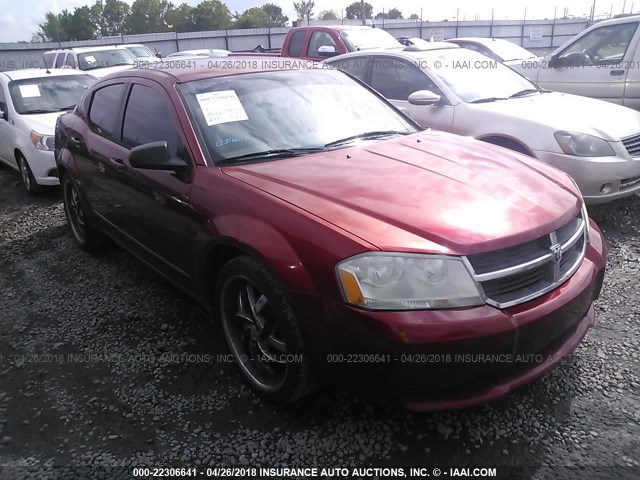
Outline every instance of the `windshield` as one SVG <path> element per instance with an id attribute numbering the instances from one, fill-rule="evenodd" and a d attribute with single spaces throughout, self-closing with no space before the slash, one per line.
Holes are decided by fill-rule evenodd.
<path id="1" fill-rule="evenodd" d="M 356 51 L 365 49 L 380 48 L 386 48 L 403 47 L 392 35 L 385 31 L 377 28 L 362 28 L 360 29 L 349 29 L 339 30 L 339 33 L 349 51 Z"/>
<path id="2" fill-rule="evenodd" d="M 437 51 L 427 58 L 418 60 L 427 65 L 433 65 L 436 61 L 440 61 L 438 69 L 430 69 L 431 74 L 436 75 L 463 101 L 468 103 L 491 99 L 505 99 L 525 90 L 536 90 L 532 94 L 537 93 L 537 87 L 532 83 L 503 64 L 478 53 L 463 49 Z"/>
<path id="3" fill-rule="evenodd" d="M 126 49 L 115 49 L 111 50 L 100 50 L 81 53 L 78 54 L 79 68 L 81 70 L 91 70 L 101 68 L 111 67 L 121 65 L 134 65 L 137 60 L 135 56 Z"/>
<path id="4" fill-rule="evenodd" d="M 335 70 L 292 70 L 254 73 L 195 81 L 180 86 L 188 107 L 198 126 L 201 138 L 213 161 L 217 162 L 258 153 L 286 150 L 338 148 L 342 146 L 342 141 L 366 134 L 415 133 L 417 128 L 375 95 L 343 73 Z M 333 146 L 327 146 L 334 142 L 341 142 Z"/>
<path id="5" fill-rule="evenodd" d="M 533 53 L 514 43 L 509 41 L 503 41 L 497 40 L 495 41 L 488 42 L 484 45 L 500 57 L 504 61 L 517 60 L 522 59 L 533 58 L 537 57 Z"/>
<path id="6" fill-rule="evenodd" d="M 155 54 L 145 46 L 138 46 L 134 47 L 126 47 L 129 51 L 133 53 L 136 57 L 140 58 L 151 57 L 155 57 Z"/>
<path id="7" fill-rule="evenodd" d="M 63 76 L 50 76 L 39 78 L 11 81 L 9 85 L 9 89 L 15 110 L 18 114 L 44 113 L 68 110 L 73 109 L 86 90 L 97 80 L 89 75 L 65 75 Z"/>

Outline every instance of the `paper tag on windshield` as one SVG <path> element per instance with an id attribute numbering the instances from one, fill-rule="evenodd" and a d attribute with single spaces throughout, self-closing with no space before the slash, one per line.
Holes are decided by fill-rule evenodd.
<path id="1" fill-rule="evenodd" d="M 33 84 L 35 85 L 20 85 L 19 88 L 22 98 L 39 97 L 41 96 L 38 85 Z"/>
<path id="2" fill-rule="evenodd" d="M 248 117 L 234 89 L 225 91 L 211 92 L 196 95 L 196 97 L 208 126 L 240 121 L 248 120 Z"/>
<path id="3" fill-rule="evenodd" d="M 96 62 L 96 58 L 95 57 L 91 55 L 86 55 L 85 58 L 86 62 L 90 63 L 94 63 Z"/>

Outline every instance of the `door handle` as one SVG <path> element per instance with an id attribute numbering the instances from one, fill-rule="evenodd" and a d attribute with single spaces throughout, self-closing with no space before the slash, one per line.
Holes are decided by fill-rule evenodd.
<path id="1" fill-rule="evenodd" d="M 72 148 L 79 149 L 84 148 L 85 145 L 83 139 L 80 137 L 72 136 L 68 138 L 68 145 L 72 147 Z"/>
<path id="2" fill-rule="evenodd" d="M 126 165 L 122 159 L 116 158 L 110 158 L 110 162 L 111 164 L 117 171 L 121 171 L 125 169 Z"/>
<path id="3" fill-rule="evenodd" d="M 614 70 L 611 70 L 610 73 L 611 76 L 620 76 L 624 75 L 625 71 L 623 70 L 618 69 Z"/>

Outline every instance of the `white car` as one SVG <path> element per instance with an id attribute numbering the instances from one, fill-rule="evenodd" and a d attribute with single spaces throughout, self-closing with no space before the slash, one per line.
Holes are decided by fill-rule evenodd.
<path id="1" fill-rule="evenodd" d="M 187 58 L 202 57 L 224 57 L 228 56 L 230 52 L 228 50 L 220 49 L 197 49 L 195 50 L 186 50 L 177 52 L 170 54 L 165 57 L 167 59 Z"/>
<path id="2" fill-rule="evenodd" d="M 140 61 L 128 49 L 121 45 L 116 46 L 75 47 L 73 48 L 52 50 L 45 52 L 44 57 L 45 63 L 48 68 L 61 68 L 78 69 L 91 74 L 97 78 L 101 78 L 111 73 L 132 68 Z"/>
<path id="3" fill-rule="evenodd" d="M 640 23 L 640 16 L 636 15 L 598 22 L 543 58 L 511 61 L 505 63 L 543 88 L 597 98 L 640 110 Z"/>
<path id="4" fill-rule="evenodd" d="M 159 60 L 155 53 L 150 50 L 149 48 L 142 44 L 124 44 L 120 46 L 125 48 L 135 56 L 139 61 L 150 62 L 155 62 Z"/>
<path id="5" fill-rule="evenodd" d="M 537 56 L 528 50 L 508 40 L 492 38 L 470 37 L 459 37 L 445 40 L 461 47 L 476 51 L 500 62 L 531 60 L 538 58 Z"/>
<path id="6" fill-rule="evenodd" d="M 74 108 L 87 88 L 97 80 L 92 76 L 75 70 L 65 69 L 27 69 L 12 71 L 0 72 L 0 161 L 20 172 L 21 181 L 28 193 L 35 193 L 42 186 L 58 185 L 59 181 L 54 156 L 54 129 L 57 118 L 62 114 Z"/>
<path id="7" fill-rule="evenodd" d="M 356 52 L 329 59 L 325 63 L 348 72 L 371 86 L 421 125 L 476 138 L 521 152 L 567 172 L 574 178 L 587 203 L 603 203 L 640 192 L 640 112 L 607 102 L 561 93 L 545 91 L 501 63 L 473 51 L 461 48 L 424 51 L 386 50 Z"/>

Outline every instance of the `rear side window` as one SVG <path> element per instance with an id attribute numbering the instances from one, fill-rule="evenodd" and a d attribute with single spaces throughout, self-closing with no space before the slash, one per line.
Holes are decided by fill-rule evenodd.
<path id="1" fill-rule="evenodd" d="M 369 57 L 357 57 L 359 58 L 354 58 L 335 61 L 330 63 L 332 67 L 340 70 L 345 72 L 362 81 L 365 81 L 366 71 L 367 65 L 367 61 Z"/>
<path id="2" fill-rule="evenodd" d="M 94 93 L 88 115 L 90 123 L 94 130 L 100 135 L 111 139 L 115 138 L 116 130 L 116 120 L 119 114 L 122 96 L 125 88 L 124 84 L 115 84 L 104 87 L 98 90 Z"/>
<path id="3" fill-rule="evenodd" d="M 47 68 L 52 68 L 55 57 L 55 53 L 45 53 L 43 56 L 44 61 Z"/>
<path id="4" fill-rule="evenodd" d="M 55 68 L 61 68 L 63 65 L 65 54 L 63 53 L 59 53 L 56 59 L 55 66 Z"/>
<path id="5" fill-rule="evenodd" d="M 134 84 L 131 91 L 125 112 L 122 134 L 122 142 L 129 148 L 157 141 L 167 141 L 170 156 L 188 159 L 180 139 L 167 101 L 152 88 L 138 84 Z"/>
<path id="6" fill-rule="evenodd" d="M 387 57 L 381 57 L 375 59 L 372 66 L 371 81 L 371 86 L 388 99 L 407 101 L 409 96 L 415 91 L 424 90 L 429 90 L 439 95 L 443 95 L 441 91 L 429 77 L 421 70 L 416 66 L 406 61 Z"/>
<path id="7" fill-rule="evenodd" d="M 298 31 L 293 34 L 290 42 L 289 49 L 289 55 L 292 57 L 301 57 L 302 53 L 303 46 L 306 33 L 305 31 Z"/>

